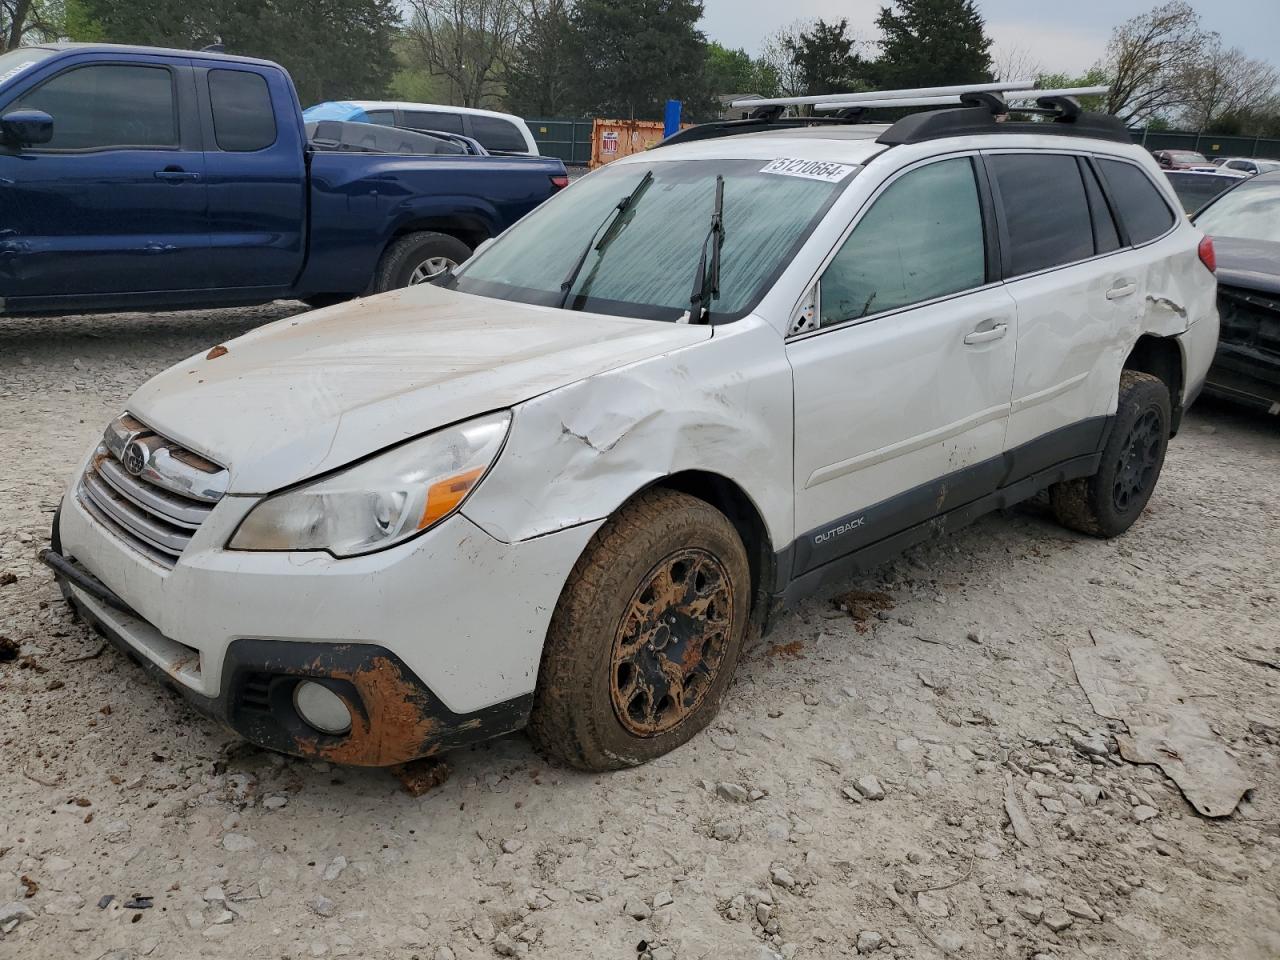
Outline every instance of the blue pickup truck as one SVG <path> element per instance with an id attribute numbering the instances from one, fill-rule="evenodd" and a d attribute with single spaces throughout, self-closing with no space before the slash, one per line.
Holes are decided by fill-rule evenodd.
<path id="1" fill-rule="evenodd" d="M 455 264 L 568 183 L 563 163 L 554 159 L 458 155 L 459 148 L 409 153 L 353 144 L 350 137 L 309 139 L 293 84 L 284 69 L 270 62 L 211 53 L 106 45 L 53 44 L 15 49 L 0 56 L 0 313 L 53 313 L 254 304 L 282 298 L 301 298 L 316 305 L 423 281 Z"/>

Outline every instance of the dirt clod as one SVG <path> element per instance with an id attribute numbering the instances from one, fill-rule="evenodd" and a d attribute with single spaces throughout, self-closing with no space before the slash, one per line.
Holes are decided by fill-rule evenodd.
<path id="1" fill-rule="evenodd" d="M 391 769 L 392 774 L 400 781 L 406 793 L 413 797 L 420 797 L 446 782 L 450 775 L 450 768 L 444 761 L 433 758 L 425 758 L 396 766 Z"/>

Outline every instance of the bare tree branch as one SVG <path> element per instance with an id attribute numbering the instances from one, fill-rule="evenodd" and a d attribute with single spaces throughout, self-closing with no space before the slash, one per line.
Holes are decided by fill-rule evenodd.
<path id="1" fill-rule="evenodd" d="M 481 107 L 500 94 L 503 66 L 524 24 L 525 8 L 524 0 L 409 0 L 413 13 L 408 32 L 430 72 L 443 76 L 449 81 L 454 99 L 462 106 Z"/>

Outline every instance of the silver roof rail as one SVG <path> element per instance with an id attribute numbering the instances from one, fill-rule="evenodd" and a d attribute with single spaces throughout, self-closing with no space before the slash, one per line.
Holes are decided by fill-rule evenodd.
<path id="1" fill-rule="evenodd" d="M 854 108 L 863 109 L 927 106 L 960 106 L 964 99 L 962 95 L 939 95 L 923 97 L 889 97 L 854 101 L 830 97 L 813 104 L 816 112 L 831 112 Z M 1010 102 L 1032 100 L 1039 101 L 1044 99 L 1108 94 L 1111 89 L 1106 86 L 1048 89 L 1031 89 L 1011 91 L 965 91 L 969 93 L 987 93 L 1004 94 L 1003 99 Z"/>
<path id="2" fill-rule="evenodd" d="M 958 96 L 971 93 L 1002 93 L 1034 89 L 1035 80 L 1018 80 L 989 83 L 861 92 L 848 94 L 833 94 L 809 96 L 737 100 L 732 102 L 732 107 L 801 106 L 822 103 L 842 104 L 848 106 L 856 106 L 863 102 L 886 99 L 931 98 L 935 97 Z"/>

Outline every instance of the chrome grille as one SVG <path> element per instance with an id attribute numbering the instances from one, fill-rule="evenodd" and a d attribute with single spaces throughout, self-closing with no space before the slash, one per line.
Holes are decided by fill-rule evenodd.
<path id="1" fill-rule="evenodd" d="M 228 473 L 224 468 L 160 436 L 127 413 L 111 423 L 80 481 L 78 496 L 88 513 L 144 555 L 163 566 L 172 567 L 215 504 L 226 492 Z"/>

